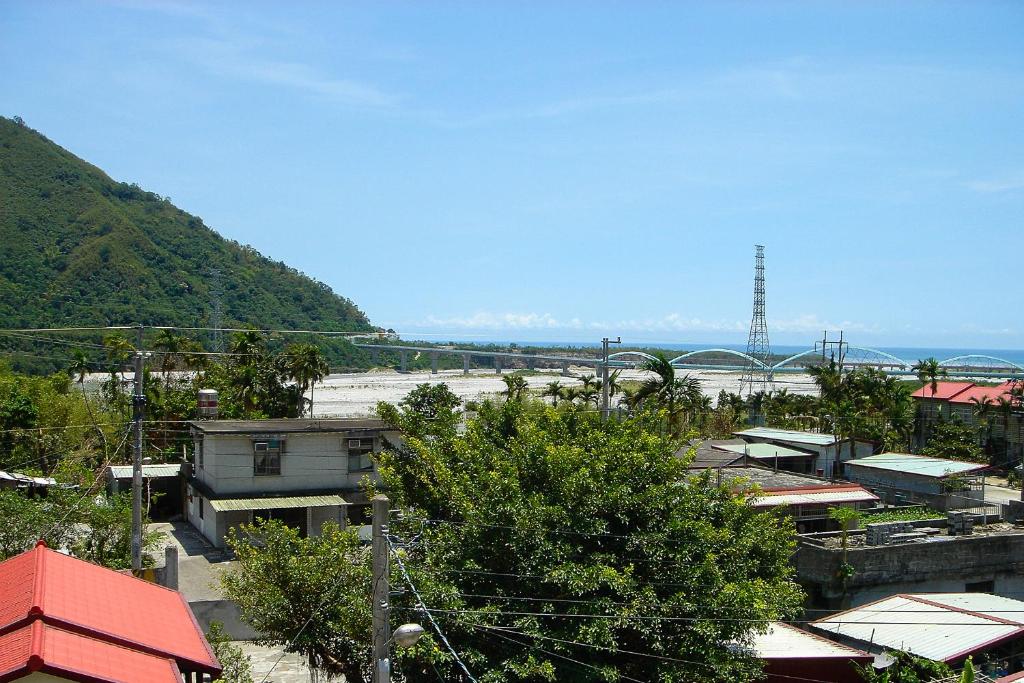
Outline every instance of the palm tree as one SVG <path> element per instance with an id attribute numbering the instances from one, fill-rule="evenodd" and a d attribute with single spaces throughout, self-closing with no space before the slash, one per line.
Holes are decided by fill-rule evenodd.
<path id="1" fill-rule="evenodd" d="M 842 373 L 833 358 L 827 365 L 816 365 L 808 368 L 808 373 L 813 379 L 819 390 L 819 396 L 823 402 L 837 403 L 840 399 L 842 393 L 843 383 Z"/>
<path id="2" fill-rule="evenodd" d="M 528 384 L 525 378 L 520 375 L 507 375 L 502 378 L 506 386 L 506 398 L 508 402 L 518 402 L 522 400 L 523 395 L 528 389 Z"/>
<path id="3" fill-rule="evenodd" d="M 662 352 L 655 352 L 653 358 L 646 359 L 639 368 L 655 375 L 644 380 L 634 395 L 635 400 L 642 404 L 648 400 L 653 399 L 664 403 L 670 415 L 675 413 L 677 399 L 675 369 Z"/>
<path id="4" fill-rule="evenodd" d="M 557 407 L 559 398 L 563 397 L 566 388 L 558 380 L 550 382 L 546 385 L 541 394 L 543 397 L 551 397 L 553 407 Z"/>
<path id="5" fill-rule="evenodd" d="M 1002 418 L 1003 430 L 1003 439 L 1005 450 L 1005 462 L 1008 466 L 1010 459 L 1010 447 L 1009 430 L 1010 419 L 1014 412 L 1016 405 L 1012 398 L 1004 394 L 998 397 L 995 404 L 995 408 Z"/>
<path id="6" fill-rule="evenodd" d="M 926 384 L 930 385 L 932 396 L 936 395 L 938 388 L 938 378 L 948 376 L 947 370 L 943 368 L 935 358 L 931 358 L 920 360 L 911 368 L 917 375 L 918 379 Z"/>
<path id="7" fill-rule="evenodd" d="M 192 350 L 193 344 L 191 339 L 170 329 L 162 329 L 158 333 L 153 343 L 154 348 L 163 351 L 161 362 L 161 372 L 166 383 L 170 371 L 176 369 L 180 363 L 184 361 L 184 355 L 187 351 Z"/>
<path id="8" fill-rule="evenodd" d="M 989 396 L 976 396 L 970 398 L 972 405 L 972 413 L 979 426 L 979 434 L 982 435 L 983 445 L 987 451 L 991 439 L 991 435 L 989 429 L 989 416 L 992 410 L 993 402 Z"/>
<path id="9" fill-rule="evenodd" d="M 299 415 L 303 415 L 303 406 L 305 391 L 310 391 L 309 407 L 311 417 L 313 413 L 313 391 L 316 382 L 322 380 L 329 372 L 329 364 L 317 345 L 306 343 L 288 345 L 283 354 L 283 368 L 286 375 L 295 381 L 299 389 L 297 410 Z"/>
<path id="10" fill-rule="evenodd" d="M 72 359 L 67 369 L 68 373 L 73 377 L 77 376 L 77 383 L 84 386 L 84 379 L 91 367 L 85 352 L 79 349 L 75 349 L 72 354 Z"/>

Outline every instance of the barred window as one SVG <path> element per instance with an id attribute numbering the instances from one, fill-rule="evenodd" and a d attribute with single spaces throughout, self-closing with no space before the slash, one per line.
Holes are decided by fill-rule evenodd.
<path id="1" fill-rule="evenodd" d="M 281 465 L 282 441 L 275 439 L 254 442 L 254 475 L 258 476 L 271 475 L 280 475 L 281 471 Z"/>

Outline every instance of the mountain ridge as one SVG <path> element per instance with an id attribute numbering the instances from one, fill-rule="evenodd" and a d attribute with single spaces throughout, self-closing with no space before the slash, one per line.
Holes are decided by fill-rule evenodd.
<path id="1" fill-rule="evenodd" d="M 223 326 L 346 331 L 374 331 L 365 314 L 351 301 L 324 284 L 279 261 L 272 260 L 250 247 L 222 237 L 196 217 L 174 206 L 170 200 L 129 183 L 120 182 L 15 119 L 0 118 L 0 318 L 6 328 L 98 326 L 128 324 L 210 327 L 214 287 L 219 279 Z M 330 343 L 332 362 L 362 365 L 350 344 Z M 13 364 L 25 366 L 39 365 L 21 359 Z"/>

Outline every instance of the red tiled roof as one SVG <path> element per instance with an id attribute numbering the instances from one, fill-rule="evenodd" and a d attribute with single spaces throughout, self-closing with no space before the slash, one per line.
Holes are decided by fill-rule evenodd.
<path id="1" fill-rule="evenodd" d="M 220 667 L 183 596 L 178 592 L 50 550 L 40 543 L 33 549 L 0 563 L 0 634 L 18 628 L 35 620 L 89 637 L 144 652 L 176 660 L 182 669 L 218 673 Z"/>
<path id="2" fill-rule="evenodd" d="M 932 388 L 930 383 L 925 384 L 922 388 L 914 392 L 912 396 L 916 398 L 925 398 L 943 400 L 947 400 L 974 386 L 974 384 L 969 382 L 938 382 L 936 392 L 932 393 Z"/>
<path id="3" fill-rule="evenodd" d="M 180 683 L 183 677 L 173 659 L 148 654 L 46 625 L 42 620 L 36 621 L 0 636 L 0 681 L 15 680 L 36 671 L 75 681 L 121 683 L 132 683 L 142 681 L 149 683 Z"/>
<path id="4" fill-rule="evenodd" d="M 967 404 L 972 403 L 972 399 L 980 399 L 988 398 L 993 404 L 997 403 L 1000 396 L 1004 396 L 1009 399 L 1010 395 L 1007 387 L 1003 386 L 990 387 L 976 386 L 972 387 L 957 394 L 953 397 L 949 399 L 950 403 Z"/>

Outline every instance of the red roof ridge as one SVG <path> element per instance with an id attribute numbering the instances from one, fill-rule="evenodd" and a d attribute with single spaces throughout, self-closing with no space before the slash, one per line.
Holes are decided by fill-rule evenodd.
<path id="1" fill-rule="evenodd" d="M 35 545 L 32 550 L 35 567 L 33 578 L 33 589 L 30 608 L 28 613 L 30 617 L 36 615 L 42 615 L 43 611 L 42 602 L 43 596 L 45 556 L 44 553 L 48 549 L 44 541 L 41 538 Z"/>
<path id="2" fill-rule="evenodd" d="M 823 485 L 821 484 L 802 486 L 774 487 L 761 489 L 763 493 L 774 494 L 792 492 L 798 493 L 827 492 L 843 490 L 851 490 L 860 489 L 867 490 L 860 484 L 849 482 L 841 483 Z"/>
<path id="3" fill-rule="evenodd" d="M 37 671 L 41 669 L 45 662 L 43 656 L 43 625 L 42 621 L 37 619 L 33 623 L 31 628 L 30 645 L 30 654 L 28 660 L 28 668 L 32 671 Z"/>

